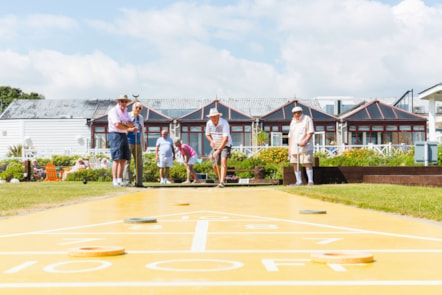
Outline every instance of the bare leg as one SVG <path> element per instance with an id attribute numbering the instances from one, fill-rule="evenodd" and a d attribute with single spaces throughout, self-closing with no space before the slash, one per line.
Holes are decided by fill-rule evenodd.
<path id="1" fill-rule="evenodd" d="M 117 178 L 122 178 L 123 176 L 124 167 L 126 160 L 122 159 L 123 160 L 119 160 L 115 161 L 117 162 L 117 168 L 116 175 L 117 173 Z"/>
<path id="2" fill-rule="evenodd" d="M 224 182 L 226 176 L 227 170 L 227 158 L 221 158 L 221 169 L 220 182 L 221 182 L 225 183 Z"/>
<path id="3" fill-rule="evenodd" d="M 188 167 L 193 178 L 195 182 L 198 182 L 198 177 L 196 172 L 193 167 L 193 165 L 188 165 Z M 189 180 L 189 177 L 188 178 Z"/>

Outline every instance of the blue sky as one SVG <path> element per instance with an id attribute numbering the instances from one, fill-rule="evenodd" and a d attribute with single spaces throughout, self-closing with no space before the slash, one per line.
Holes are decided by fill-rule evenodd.
<path id="1" fill-rule="evenodd" d="M 442 59 L 439 54 L 442 47 L 442 1 L 402 0 L 253 0 L 228 1 L 202 0 L 198 1 L 144 0 L 76 0 L 0 1 L 0 85 L 20 88 L 26 92 L 37 92 L 49 99 L 95 99 L 114 98 L 122 94 L 139 94 L 141 98 L 208 98 L 281 97 L 307 99 L 324 96 L 350 96 L 360 98 L 376 98 L 399 97 L 409 89 L 419 92 L 442 81 Z"/>

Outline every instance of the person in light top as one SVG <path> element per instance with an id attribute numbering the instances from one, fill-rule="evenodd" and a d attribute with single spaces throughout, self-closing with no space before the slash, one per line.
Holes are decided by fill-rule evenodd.
<path id="1" fill-rule="evenodd" d="M 217 108 L 211 108 L 207 116 L 210 120 L 206 124 L 206 128 L 205 135 L 207 139 L 210 143 L 211 148 L 213 149 L 211 154 L 212 162 L 213 167 L 217 176 L 219 180 L 218 188 L 224 188 L 225 186 L 224 181 L 226 176 L 227 170 L 227 159 L 230 157 L 232 144 L 232 138 L 230 132 L 230 128 L 229 124 L 225 119 L 221 118 L 222 114 L 218 112 Z M 221 169 L 219 168 L 221 165 Z"/>
<path id="2" fill-rule="evenodd" d="M 302 178 L 302 174 L 299 168 L 301 164 L 305 164 L 308 180 L 308 184 L 313 186 L 313 171 L 312 167 L 313 153 L 313 146 L 312 137 L 314 133 L 314 128 L 312 119 L 308 116 L 303 114 L 303 109 L 299 106 L 292 108 L 293 118 L 290 124 L 289 135 L 289 151 L 290 161 L 294 166 L 294 172 L 298 183 L 291 184 L 295 186 L 303 185 Z"/>
<path id="3" fill-rule="evenodd" d="M 161 135 L 157 140 L 156 145 L 156 156 L 157 166 L 159 167 L 160 177 L 160 184 L 169 184 L 171 183 L 168 178 L 170 169 L 173 165 L 173 161 L 175 160 L 175 151 L 173 141 L 169 136 L 169 132 L 166 130 L 162 130 Z"/>
<path id="4" fill-rule="evenodd" d="M 130 160 L 130 152 L 127 137 L 128 129 L 133 127 L 132 119 L 130 117 L 127 111 L 127 104 L 132 101 L 126 95 L 122 95 L 116 99 L 117 105 L 110 110 L 108 114 L 108 120 L 109 142 L 112 160 L 112 166 L 113 186 L 122 186 L 123 171 L 126 161 Z"/>

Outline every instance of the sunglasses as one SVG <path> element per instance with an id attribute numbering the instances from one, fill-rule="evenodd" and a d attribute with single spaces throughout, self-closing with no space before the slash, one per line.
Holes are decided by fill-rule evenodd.
<path id="1" fill-rule="evenodd" d="M 296 111 L 298 112 L 294 112 L 294 114 L 299 114 L 303 112 L 300 111 Z"/>
<path id="2" fill-rule="evenodd" d="M 120 104 L 127 104 L 127 101 L 119 101 Z"/>
<path id="3" fill-rule="evenodd" d="M 136 107 L 137 110 L 142 110 L 142 107 Z"/>

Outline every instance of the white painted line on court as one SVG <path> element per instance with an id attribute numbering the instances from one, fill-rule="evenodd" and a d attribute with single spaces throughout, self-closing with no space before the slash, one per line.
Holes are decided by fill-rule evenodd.
<path id="1" fill-rule="evenodd" d="M 412 239 L 424 240 L 442 242 L 442 238 L 437 238 L 421 236 L 409 235 L 384 232 L 374 231 L 359 229 L 352 228 L 340 226 L 336 226 L 323 224 L 307 222 L 296 220 L 291 220 L 279 218 L 268 217 L 264 217 L 249 215 L 239 214 L 226 212 L 210 211 L 208 212 L 213 212 L 219 214 L 240 216 L 248 218 L 261 218 L 267 220 L 278 221 L 282 221 L 290 223 L 308 225 L 319 227 L 335 229 L 344 230 L 360 233 L 368 233 L 372 234 L 389 236 L 396 237 Z"/>
<path id="2" fill-rule="evenodd" d="M 5 271 L 3 272 L 6 274 L 11 274 L 16 273 L 24 269 L 37 263 L 39 261 L 28 261 L 22 264 L 12 268 Z"/>
<path id="3" fill-rule="evenodd" d="M 194 252 L 203 252 L 206 250 L 206 246 L 208 230 L 209 221 L 207 220 L 199 220 L 196 225 L 195 232 L 192 243 L 191 251 Z"/>
<path id="4" fill-rule="evenodd" d="M 347 235 L 370 234 L 368 233 L 342 232 L 276 232 L 278 231 L 261 232 L 251 231 L 241 232 L 235 231 L 237 232 L 208 232 L 208 235 L 255 235 L 253 234 L 262 235 L 312 235 L 319 234 L 323 235 L 327 234 L 340 235 Z M 150 230 L 149 232 L 144 232 L 140 231 L 136 232 L 75 232 L 47 233 L 43 233 L 38 235 L 53 235 L 57 236 L 62 235 L 165 235 L 169 234 L 173 235 L 186 234 L 194 234 L 194 232 L 167 232 L 163 231 L 159 232 L 154 232 Z M 326 239 L 325 237 L 320 239 Z"/>
<path id="5" fill-rule="evenodd" d="M 135 281 L 115 282 L 56 282 L 34 283 L 0 283 L 0 288 L 56 288 L 101 287 L 224 287 L 247 286 L 253 287 L 266 286 L 347 286 L 442 286 L 442 280 L 385 280 L 375 281 L 371 280 L 349 281 L 276 281 L 180 281 L 158 282 Z"/>
<path id="6" fill-rule="evenodd" d="M 113 221 L 100 223 L 84 225 L 75 226 L 69 227 L 59 228 L 47 230 L 36 231 L 17 233 L 10 234 L 0 235 L 0 238 L 6 238 L 20 236 L 29 235 L 33 235 L 45 233 L 51 233 L 60 231 L 64 231 L 78 229 L 95 227 L 102 226 L 110 225 L 114 224 L 123 223 L 123 220 L 116 220 L 118 221 Z M 181 215 L 184 213 L 171 213 L 173 214 L 169 214 L 161 215 L 161 217 L 164 217 Z M 185 214 L 197 214 L 203 212 L 207 212 L 205 211 L 195 211 L 193 212 L 188 212 Z"/>
<path id="7" fill-rule="evenodd" d="M 332 269 L 337 272 L 345 272 L 347 271 L 345 267 L 344 268 L 341 264 L 337 264 L 329 263 L 327 265 Z"/>

